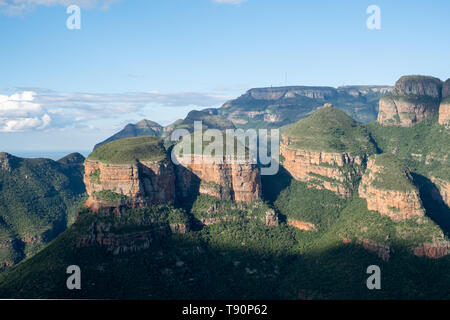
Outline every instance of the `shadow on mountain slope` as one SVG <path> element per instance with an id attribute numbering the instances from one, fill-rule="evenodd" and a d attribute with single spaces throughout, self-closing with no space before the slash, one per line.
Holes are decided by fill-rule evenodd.
<path id="1" fill-rule="evenodd" d="M 83 298 L 134 299 L 352 299 L 450 299 L 449 285 L 450 281 L 450 257 L 434 260 L 412 256 L 402 248 L 397 248 L 388 263 L 357 245 L 337 243 L 322 249 L 312 249 L 301 255 L 296 249 L 296 230 L 283 225 L 276 228 L 269 228 L 257 223 L 244 225 L 220 224 L 206 227 L 200 231 L 181 235 L 176 234 L 153 241 L 149 249 L 116 255 L 97 245 L 76 249 L 76 233 L 73 228 L 65 232 L 38 254 L 0 275 L 0 298 Z M 80 266 L 82 273 L 82 289 L 71 291 L 66 288 L 66 267 L 74 264 Z M 366 280 L 369 276 L 366 272 L 368 265 L 377 265 L 381 267 L 382 290 L 367 290 Z"/>
<path id="2" fill-rule="evenodd" d="M 412 173 L 415 183 L 418 187 L 421 199 L 426 210 L 428 216 L 442 229 L 447 236 L 450 235 L 450 209 L 443 200 L 438 188 L 431 180 L 424 176 L 416 173 Z"/>

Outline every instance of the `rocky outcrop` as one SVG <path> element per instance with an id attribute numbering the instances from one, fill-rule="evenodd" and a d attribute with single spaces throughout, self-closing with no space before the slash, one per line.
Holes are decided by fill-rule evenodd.
<path id="1" fill-rule="evenodd" d="M 449 124 L 450 126 L 450 79 L 449 79 L 443 84 L 442 93 L 442 100 L 439 109 L 439 124 L 448 126 Z"/>
<path id="2" fill-rule="evenodd" d="M 336 89 L 331 87 L 319 87 L 297 86 L 290 87 L 282 87 L 260 88 L 251 89 L 245 94 L 254 99 L 261 100 L 278 100 L 284 98 L 293 98 L 297 96 L 301 96 L 306 97 L 313 99 L 329 99 L 335 97 L 337 93 Z"/>
<path id="3" fill-rule="evenodd" d="M 204 194 L 226 200 L 231 200 L 248 203 L 260 199 L 261 195 L 261 182 L 260 171 L 256 164 L 253 164 L 248 161 L 227 160 L 225 157 L 221 159 L 200 155 L 186 154 L 182 157 L 177 158 L 179 164 L 176 169 L 177 183 L 177 189 L 180 193 L 181 197 L 185 198 L 194 193 Z"/>
<path id="4" fill-rule="evenodd" d="M 84 181 L 89 198 L 85 204 L 93 211 L 97 212 L 102 209 L 126 207 L 140 207 L 153 204 L 162 203 L 169 203 L 175 201 L 175 176 L 172 164 L 165 159 L 161 161 L 145 161 L 127 164 L 115 164 L 103 163 L 99 161 L 85 160 L 85 168 Z M 103 198 L 101 193 L 105 191 L 109 191 L 122 197 L 115 199 Z"/>
<path id="5" fill-rule="evenodd" d="M 378 122 L 383 125 L 391 125 L 405 127 L 409 127 L 427 118 L 437 114 L 438 112 L 442 94 L 442 81 L 436 78 L 421 76 L 404 76 L 396 82 L 394 90 L 386 96 L 380 99 L 379 106 Z"/>
<path id="6" fill-rule="evenodd" d="M 293 219 L 288 219 L 287 221 L 288 225 L 289 225 L 296 228 L 300 230 L 307 231 L 312 231 L 317 232 L 317 229 L 315 225 L 311 223 Z"/>
<path id="7" fill-rule="evenodd" d="M 294 179 L 308 183 L 311 186 L 318 189 L 326 189 L 336 193 L 342 196 L 350 196 L 352 187 L 345 182 L 351 179 L 351 175 L 361 175 L 360 168 L 362 164 L 362 159 L 358 156 L 353 156 L 347 153 L 331 153 L 298 149 L 290 146 L 290 141 L 288 137 L 283 136 L 280 148 L 281 155 L 283 156 L 283 167 L 291 174 Z M 344 166 L 356 164 L 354 172 L 343 172 Z"/>
<path id="8" fill-rule="evenodd" d="M 450 242 L 443 239 L 439 239 L 441 240 L 435 240 L 429 243 L 425 243 L 419 246 L 414 249 L 414 254 L 417 256 L 422 257 L 422 256 L 435 259 L 444 257 L 445 256 L 450 254 Z"/>
<path id="9" fill-rule="evenodd" d="M 366 171 L 362 178 L 359 189 L 359 196 L 367 200 L 367 205 L 369 210 L 377 211 L 382 215 L 387 216 L 394 221 L 399 221 L 415 217 L 421 217 L 425 215 L 425 211 L 422 204 L 418 191 L 413 185 L 408 183 L 409 178 L 408 176 L 409 172 L 398 172 L 399 179 L 405 179 L 405 183 L 408 187 L 401 189 L 393 189 L 390 184 L 383 184 L 383 175 L 391 175 L 387 167 L 377 163 L 375 156 L 368 160 Z"/>
<path id="10" fill-rule="evenodd" d="M 12 156 L 9 154 L 4 152 L 0 152 L 0 169 L 3 170 L 7 171 L 11 171 L 11 166 L 10 161 L 13 156 Z"/>

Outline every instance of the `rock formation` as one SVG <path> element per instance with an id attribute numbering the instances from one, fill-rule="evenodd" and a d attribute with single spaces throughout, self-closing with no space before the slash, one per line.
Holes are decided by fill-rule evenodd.
<path id="1" fill-rule="evenodd" d="M 312 231 L 316 232 L 317 230 L 316 226 L 315 225 L 311 223 L 293 219 L 288 219 L 287 221 L 288 225 L 289 225 L 296 228 L 300 230 L 308 231 Z"/>
<path id="2" fill-rule="evenodd" d="M 181 164 L 176 167 L 177 185 L 177 189 L 183 199 L 193 193 L 205 194 L 222 199 L 250 203 L 261 198 L 261 182 L 260 171 L 256 164 L 253 164 L 248 161 L 229 160 L 225 158 L 220 159 L 209 156 L 189 154 L 186 154 L 176 159 Z"/>
<path id="3" fill-rule="evenodd" d="M 336 193 L 342 196 L 350 196 L 351 190 L 350 186 L 345 184 L 349 176 L 341 170 L 347 165 L 351 165 L 355 164 L 362 165 L 361 159 L 357 156 L 352 156 L 347 153 L 332 153 L 311 151 L 293 148 L 289 146 L 289 138 L 283 137 L 280 148 L 281 153 L 284 158 L 283 167 L 291 174 L 294 179 L 308 183 L 311 186 L 318 189 L 326 189 Z"/>
<path id="4" fill-rule="evenodd" d="M 433 259 L 441 258 L 445 256 L 450 254 L 450 242 L 444 239 L 434 239 L 433 241 L 429 243 L 425 243 L 419 246 L 414 249 L 414 253 L 415 255 L 420 257 L 424 256 L 430 258 L 435 258 Z"/>
<path id="5" fill-rule="evenodd" d="M 443 84 L 442 93 L 442 100 L 439 109 L 439 124 L 444 125 L 450 125 L 450 79 L 449 79 Z"/>
<path id="6" fill-rule="evenodd" d="M 117 207 L 117 201 L 113 201 L 106 199 L 102 199 L 101 194 L 104 191 L 110 191 L 116 194 L 124 196 L 120 203 L 129 207 L 139 207 L 159 203 L 173 202 L 175 199 L 175 178 L 172 165 L 167 160 L 159 161 L 145 161 L 128 164 L 107 164 L 99 161 L 85 160 L 85 173 L 84 180 L 89 197 L 87 204 L 93 211 L 97 211 L 103 207 Z"/>
<path id="7" fill-rule="evenodd" d="M 366 171 L 362 178 L 359 190 L 359 196 L 367 200 L 367 205 L 369 210 L 377 211 L 382 215 L 387 216 L 394 221 L 399 221 L 411 218 L 424 216 L 425 212 L 417 188 L 411 183 L 411 179 L 408 169 L 400 167 L 396 162 L 394 158 L 386 155 L 377 155 L 369 158 Z"/>
<path id="8" fill-rule="evenodd" d="M 378 122 L 383 125 L 391 125 L 405 127 L 409 127 L 427 118 L 437 114 L 442 94 L 442 81 L 436 78 L 423 76 L 403 76 L 396 82 L 394 90 L 386 96 L 380 99 L 379 104 Z"/>
<path id="9" fill-rule="evenodd" d="M 312 187 L 319 189 L 326 189 L 343 196 L 349 196 L 354 186 L 354 182 L 358 180 L 362 173 L 367 155 L 376 152 L 367 133 L 352 119 L 343 112 L 326 103 L 325 105 L 308 118 L 299 121 L 283 134 L 280 149 L 284 168 L 297 180 L 305 182 Z"/>

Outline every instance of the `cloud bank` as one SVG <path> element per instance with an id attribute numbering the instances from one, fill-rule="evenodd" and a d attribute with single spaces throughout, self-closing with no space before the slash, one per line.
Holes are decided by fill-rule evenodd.
<path id="1" fill-rule="evenodd" d="M 14 93 L 10 95 L 0 95 L 0 132 L 37 131 L 41 130 L 92 127 L 97 122 L 119 118 L 128 115 L 134 115 L 138 114 L 151 117 L 145 110 L 149 106 L 160 108 L 169 107 L 190 107 L 195 108 L 218 107 L 230 97 L 196 92 L 175 92 L 171 93 L 155 91 L 110 94 L 94 93 L 62 93 L 44 89 L 33 88 Z"/>

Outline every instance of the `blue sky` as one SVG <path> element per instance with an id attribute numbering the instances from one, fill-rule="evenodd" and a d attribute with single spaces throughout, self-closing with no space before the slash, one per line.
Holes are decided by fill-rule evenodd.
<path id="1" fill-rule="evenodd" d="M 287 85 L 307 85 L 392 84 L 401 76 L 407 74 L 423 74 L 436 76 L 444 80 L 450 77 L 450 40 L 450 1 L 446 0 L 388 0 L 341 0 L 249 0 L 245 1 L 183 0 L 14 0 L 0 0 L 0 146 L 0 151 L 35 150 L 89 150 L 96 143 L 112 134 L 125 124 L 146 118 L 166 124 L 184 116 L 189 110 L 217 106 L 253 87 L 284 85 L 287 72 Z M 66 7 L 71 4 L 81 5 L 81 30 L 66 29 Z M 366 7 L 375 4 L 381 8 L 381 30 L 369 30 L 366 26 Z"/>

